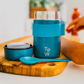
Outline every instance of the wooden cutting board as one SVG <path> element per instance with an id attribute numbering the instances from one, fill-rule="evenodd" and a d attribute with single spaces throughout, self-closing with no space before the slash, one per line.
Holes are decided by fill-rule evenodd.
<path id="1" fill-rule="evenodd" d="M 66 66 L 68 62 L 40 62 L 34 65 L 26 65 L 23 63 L 19 61 L 10 61 L 6 59 L 4 55 L 4 51 L 3 46 L 6 44 L 14 42 L 24 42 L 31 43 L 32 45 L 33 41 L 33 37 L 31 36 L 24 36 L 26 37 L 19 38 L 15 40 L 10 41 L 0 44 L 0 72 L 5 72 L 15 74 L 26 75 L 31 76 L 35 76 L 46 77 L 55 76 L 61 73 L 62 73 Z M 62 53 L 59 58 L 66 58 Z"/>

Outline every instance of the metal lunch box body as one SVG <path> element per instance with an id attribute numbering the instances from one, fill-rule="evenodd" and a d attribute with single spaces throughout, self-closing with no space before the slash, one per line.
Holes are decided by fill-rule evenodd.
<path id="1" fill-rule="evenodd" d="M 34 54 L 36 57 L 43 58 L 54 58 L 59 57 L 61 48 L 61 36 L 65 34 L 65 24 L 60 22 L 60 20 L 34 20 L 33 29 L 33 34 L 34 38 L 33 36 L 34 43 L 33 41 L 34 49 Z"/>

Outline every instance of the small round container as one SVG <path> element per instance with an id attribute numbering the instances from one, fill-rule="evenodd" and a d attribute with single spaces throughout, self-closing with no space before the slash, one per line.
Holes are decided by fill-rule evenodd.
<path id="1" fill-rule="evenodd" d="M 6 59 L 14 61 L 19 61 L 20 57 L 21 57 L 25 56 L 23 57 L 28 56 L 32 57 L 33 55 L 33 47 L 30 43 L 30 47 L 28 43 L 25 43 L 25 45 L 18 45 L 14 46 L 10 44 L 4 46 L 4 52 Z"/>

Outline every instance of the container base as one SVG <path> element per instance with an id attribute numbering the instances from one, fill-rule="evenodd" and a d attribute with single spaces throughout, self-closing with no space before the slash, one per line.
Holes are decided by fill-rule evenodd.
<path id="1" fill-rule="evenodd" d="M 37 58 L 48 59 L 54 59 L 59 57 L 60 55 L 57 57 L 43 57 L 33 56 Z"/>

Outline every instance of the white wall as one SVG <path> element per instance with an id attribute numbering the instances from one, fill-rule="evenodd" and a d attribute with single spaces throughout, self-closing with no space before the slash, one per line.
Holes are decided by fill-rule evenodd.
<path id="1" fill-rule="evenodd" d="M 28 17 L 28 1 L 30 0 L 0 0 L 0 37 L 4 37 L 4 38 L 11 35 L 11 36 L 15 38 L 16 36 L 17 38 L 23 36 L 24 30 L 25 32 L 26 21 Z"/>
<path id="2" fill-rule="evenodd" d="M 29 8 L 28 4 L 29 0 L 0 0 L 0 37 L 7 38 L 6 37 L 12 36 L 10 37 L 12 37 L 11 39 L 17 38 L 23 36 L 24 34 L 24 33 L 26 26 L 29 28 L 30 28 L 30 24 L 25 24 L 31 21 L 27 20 L 28 18 L 28 13 L 29 15 L 28 11 L 29 9 L 27 8 Z M 67 9 L 67 23 L 70 23 L 71 21 L 71 16 L 73 12 L 73 9 L 76 7 L 80 8 L 80 11 L 83 16 L 84 14 L 84 0 L 59 0 L 57 1 L 62 1 L 66 3 L 68 8 Z M 0 38 L 0 42 L 1 40 L 1 38 Z"/>

